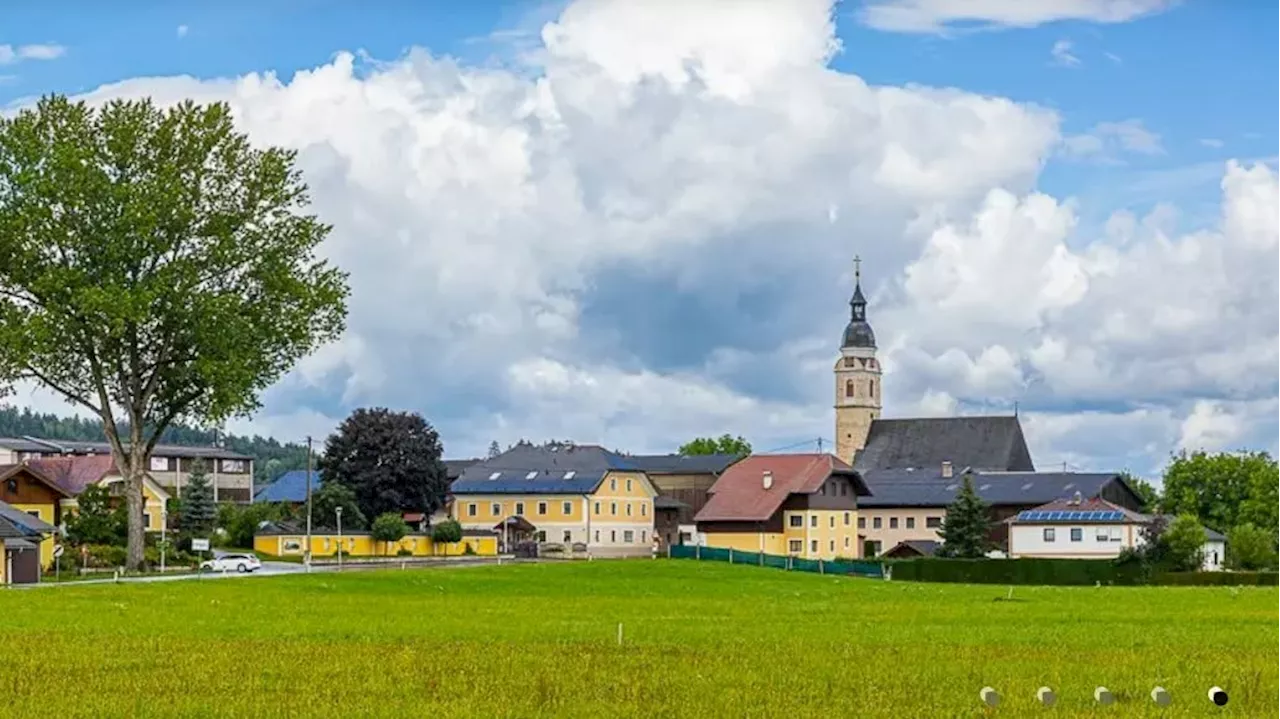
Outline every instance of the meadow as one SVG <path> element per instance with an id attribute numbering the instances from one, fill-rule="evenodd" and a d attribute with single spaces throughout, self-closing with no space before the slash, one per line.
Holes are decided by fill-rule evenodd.
<path id="1" fill-rule="evenodd" d="M 0 716 L 214 716 L 661 717 L 1277 716 L 1278 641 L 1276 588 L 1017 587 L 1010 602 L 1007 587 L 891 582 L 681 560 L 633 560 L 381 571 L 0 591 Z M 996 711 L 981 707 L 977 693 L 985 684 L 998 688 L 1005 697 Z M 1093 705 L 1091 693 L 1097 684 L 1109 687 L 1118 699 L 1110 708 Z M 1040 685 L 1053 686 L 1060 699 L 1050 710 L 1034 703 Z M 1156 684 L 1172 692 L 1173 705 L 1159 710 L 1147 695 Z M 1227 688 L 1231 703 L 1218 709 L 1205 696 L 1212 684 Z"/>

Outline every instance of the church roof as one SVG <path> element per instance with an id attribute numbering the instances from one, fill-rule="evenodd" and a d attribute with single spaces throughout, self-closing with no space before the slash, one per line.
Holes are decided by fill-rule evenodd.
<path id="1" fill-rule="evenodd" d="M 1018 418 L 1014 416 L 976 416 L 969 417 L 894 419 L 877 419 L 872 422 L 864 449 L 857 453 L 853 467 L 861 471 L 900 469 L 940 469 L 943 462 L 950 461 L 957 475 L 966 468 L 990 471 L 1035 471 Z"/>

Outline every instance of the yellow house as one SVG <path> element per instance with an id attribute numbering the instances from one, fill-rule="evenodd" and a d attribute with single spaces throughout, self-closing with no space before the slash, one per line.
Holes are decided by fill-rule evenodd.
<path id="1" fill-rule="evenodd" d="M 49 525 L 57 526 L 62 520 L 62 510 L 60 502 L 68 500 L 70 494 L 45 472 L 26 464 L 0 465 L 0 502 L 4 502 L 15 509 L 37 518 Z M 53 554 L 56 538 L 52 531 L 39 542 L 40 567 L 49 567 L 53 562 Z"/>
<path id="2" fill-rule="evenodd" d="M 56 528 L 39 518 L 37 511 L 30 509 L 25 511 L 0 500 L 0 585 L 18 583 L 35 583 L 41 580 L 41 544 L 55 534 Z M 1 489 L 15 476 L 11 475 L 0 483 Z M 23 486 L 20 480 L 17 486 Z"/>
<path id="3" fill-rule="evenodd" d="M 829 454 L 751 455 L 729 467 L 709 490 L 709 500 L 695 518 L 699 534 L 706 546 L 812 559 L 854 558 L 858 556 L 857 527 L 857 497 L 870 495 L 862 477 L 846 463 Z"/>
<path id="4" fill-rule="evenodd" d="M 311 537 L 311 554 L 314 559 L 328 559 L 336 557 L 340 546 L 344 557 L 395 557 L 399 556 L 428 557 L 460 556 L 470 554 L 478 556 L 494 556 L 498 553 L 497 536 L 492 532 L 464 533 L 461 542 L 437 545 L 426 534 L 410 533 L 396 542 L 383 542 L 374 540 L 368 531 L 344 532 L 340 538 L 332 529 L 313 530 Z M 287 523 L 269 523 L 254 535 L 254 550 L 264 554 L 281 557 L 304 556 L 307 538 L 304 530 Z"/>
<path id="5" fill-rule="evenodd" d="M 81 455 L 37 460 L 32 460 L 28 464 L 52 479 L 67 494 L 60 502 L 61 509 L 74 513 L 78 506 L 76 498 L 86 487 L 93 485 L 107 487 L 115 501 L 123 501 L 123 478 L 110 455 Z M 149 476 L 144 475 L 143 488 L 143 523 L 146 530 L 152 532 L 161 532 L 164 513 L 170 495 Z M 61 525 L 61 518 L 53 524 Z"/>
<path id="6" fill-rule="evenodd" d="M 657 493 L 649 479 L 629 458 L 593 445 L 553 444 L 541 447 L 523 443 L 499 456 L 468 467 L 452 487 L 452 515 L 466 531 L 496 530 L 504 552 L 523 542 L 563 545 L 566 550 L 578 545 L 596 555 L 626 556 L 650 553 L 654 539 L 654 499 Z"/>

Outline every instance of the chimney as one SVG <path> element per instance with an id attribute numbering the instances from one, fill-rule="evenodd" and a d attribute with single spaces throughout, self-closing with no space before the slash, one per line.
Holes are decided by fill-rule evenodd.
<path id="1" fill-rule="evenodd" d="M 762 485 L 765 490 L 769 490 L 773 485 L 773 475 L 771 471 L 765 470 L 762 475 Z"/>
<path id="2" fill-rule="evenodd" d="M 951 478 L 953 475 L 953 466 L 951 461 L 943 461 L 941 470 L 943 478 Z"/>

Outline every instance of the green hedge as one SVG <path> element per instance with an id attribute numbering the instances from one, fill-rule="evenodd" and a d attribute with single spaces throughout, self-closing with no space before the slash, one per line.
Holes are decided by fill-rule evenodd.
<path id="1" fill-rule="evenodd" d="M 1031 585 L 1133 585 L 1145 583 L 1146 576 L 1142 568 L 1136 565 L 1120 565 L 1102 560 L 1020 558 L 1016 559 L 971 559 L 919 558 L 889 562 L 893 579 L 913 581 Z"/>
<path id="2" fill-rule="evenodd" d="M 1194 572 L 1160 573 L 1152 577 L 1151 583 L 1158 585 L 1191 586 L 1280 586 L 1280 572 L 1253 572 L 1247 571 L 1231 572 L 1219 571 L 1217 572 Z"/>

